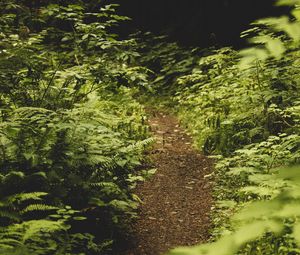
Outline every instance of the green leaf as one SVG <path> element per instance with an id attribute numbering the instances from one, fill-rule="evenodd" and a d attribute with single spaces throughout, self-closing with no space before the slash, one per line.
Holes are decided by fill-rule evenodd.
<path id="1" fill-rule="evenodd" d="M 276 38 L 269 38 L 269 40 L 267 42 L 266 46 L 270 53 L 274 58 L 279 59 L 282 57 L 286 50 L 284 45 L 280 39 Z"/>
<path id="2" fill-rule="evenodd" d="M 74 220 L 78 221 L 82 221 L 88 219 L 85 217 L 73 217 Z"/>
<path id="3" fill-rule="evenodd" d="M 298 247 L 300 247 L 300 223 L 298 222 L 296 223 L 295 224 L 293 230 L 293 236 L 295 239 L 297 243 Z"/>

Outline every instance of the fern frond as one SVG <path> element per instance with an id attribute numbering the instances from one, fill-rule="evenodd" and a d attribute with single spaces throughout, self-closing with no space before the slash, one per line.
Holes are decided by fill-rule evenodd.
<path id="1" fill-rule="evenodd" d="M 105 162 L 101 164 L 101 168 L 103 168 L 109 170 L 114 170 L 112 169 L 116 168 L 116 164 L 114 158 L 111 158 Z"/>
<path id="2" fill-rule="evenodd" d="M 2 240 L 8 238 L 12 238 L 16 240 L 20 240 L 21 239 L 23 235 L 22 230 L 21 232 L 19 228 L 18 230 L 15 226 L 19 226 L 22 224 L 14 224 L 7 227 L 4 227 L 0 228 L 0 240 Z"/>
<path id="3" fill-rule="evenodd" d="M 44 204 L 31 204 L 21 211 L 21 214 L 24 214 L 29 212 L 38 211 L 48 211 L 60 209 L 58 207 L 46 205 Z"/>
<path id="4" fill-rule="evenodd" d="M 0 210 L 0 219 L 1 217 L 3 218 L 7 218 L 12 220 L 19 221 L 20 219 L 19 215 L 17 213 L 8 211 L 6 210 Z"/>
<path id="5" fill-rule="evenodd" d="M 21 193 L 8 197 L 7 200 L 10 203 L 19 202 L 23 202 L 29 200 L 33 200 L 38 201 L 42 200 L 41 196 L 45 196 L 48 194 L 44 192 L 32 192 L 30 193 Z"/>
<path id="6" fill-rule="evenodd" d="M 156 140 L 153 138 L 147 138 L 149 139 L 142 140 L 130 145 L 125 148 L 125 151 L 129 153 L 129 152 L 138 151 L 143 151 L 143 148 L 150 145 L 151 144 Z"/>
<path id="7" fill-rule="evenodd" d="M 11 252 L 12 249 L 14 249 L 14 246 L 12 245 L 4 244 L 0 243 L 0 254 L 6 254 L 4 255 L 9 254 L 10 254 L 12 253 L 6 253 L 10 251 Z"/>
<path id="8" fill-rule="evenodd" d="M 89 185 L 92 187 L 97 188 L 101 188 L 103 192 L 107 193 L 108 194 L 121 194 L 122 192 L 122 191 L 118 185 L 112 182 L 101 182 L 97 183 L 90 183 Z"/>
<path id="9" fill-rule="evenodd" d="M 33 221 L 24 222 L 21 226 L 23 225 L 25 228 L 26 229 L 22 239 L 23 244 L 25 241 L 30 239 L 36 236 L 40 236 L 41 233 L 45 233 L 45 232 L 49 233 L 53 233 L 57 231 L 65 230 L 65 225 L 64 227 L 63 223 L 54 221 L 46 220 L 31 220 Z"/>
<path id="10" fill-rule="evenodd" d="M 0 241 L 0 247 L 3 248 L 12 248 L 19 245 L 22 245 L 22 243 L 18 240 L 14 238 L 1 238 Z"/>
<path id="11" fill-rule="evenodd" d="M 47 116 L 55 114 L 56 113 L 52 111 L 44 108 L 28 107 L 21 107 L 17 109 L 13 112 L 19 116 L 21 121 L 24 121 L 24 119 L 30 119 L 33 121 L 35 121 L 41 118 L 43 118 Z M 17 117 L 16 119 L 18 119 Z"/>
<path id="12" fill-rule="evenodd" d="M 48 220 L 33 220 L 25 222 L 19 224 L 14 224 L 9 226 L 5 228 L 0 228 L 0 250 L 4 248 L 1 244 L 8 246 L 15 244 L 22 245 L 28 240 L 36 238 L 42 240 L 43 233 L 53 233 L 59 231 L 66 230 L 66 226 L 61 222 L 54 221 Z"/>

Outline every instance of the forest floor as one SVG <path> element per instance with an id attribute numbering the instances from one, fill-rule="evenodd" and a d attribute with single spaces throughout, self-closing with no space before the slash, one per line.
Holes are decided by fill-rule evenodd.
<path id="1" fill-rule="evenodd" d="M 162 112 L 152 111 L 152 117 L 149 122 L 156 141 L 150 157 L 157 171 L 155 175 L 147 181 L 139 185 L 135 192 L 141 199 L 143 203 L 140 207 L 138 218 L 132 225 L 132 244 L 128 245 L 128 250 L 121 253 L 127 255 L 160 255 L 177 246 L 189 246 L 204 242 L 209 239 L 209 230 L 211 226 L 210 215 L 212 203 L 212 189 L 211 185 L 205 176 L 211 173 L 213 162 L 192 147 L 192 140 L 180 126 L 177 120 L 174 116 Z"/>

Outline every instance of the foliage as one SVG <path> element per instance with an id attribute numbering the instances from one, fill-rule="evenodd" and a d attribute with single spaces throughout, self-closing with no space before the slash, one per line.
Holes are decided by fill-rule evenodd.
<path id="1" fill-rule="evenodd" d="M 141 175 L 136 170 L 144 161 L 143 151 L 153 141 L 149 138 L 144 108 L 133 98 L 138 91 L 148 89 L 148 70 L 138 65 L 135 60 L 139 55 L 136 50 L 136 42 L 132 40 L 120 40 L 108 30 L 127 18 L 115 14 L 115 5 L 103 6 L 99 0 L 89 4 L 82 1 L 48 1 L 36 2 L 10 0 L 1 2 L 0 42 L 0 109 L 1 113 L 0 134 L 0 240 L 0 254 L 99 254 L 108 249 L 117 234 L 135 214 L 139 199 L 130 191 Z"/>
<path id="2" fill-rule="evenodd" d="M 213 220 L 215 227 L 213 234 L 214 243 L 197 246 L 193 248 L 177 248 L 169 254 L 299 254 L 299 246 L 298 214 L 299 208 L 298 194 L 299 190 L 299 167 L 289 168 L 288 166 L 299 165 L 299 115 L 299 30 L 299 1 L 278 1 L 278 5 L 291 5 L 291 17 L 270 18 L 262 19 L 253 23 L 253 28 L 243 33 L 242 37 L 248 37 L 253 47 L 238 52 L 230 48 L 210 49 L 204 51 L 183 49 L 174 44 L 166 43 L 160 38 L 155 38 L 142 49 L 142 62 L 147 64 L 151 69 L 159 73 L 153 80 L 157 94 L 168 96 L 169 103 L 176 107 L 177 113 L 194 138 L 196 145 L 208 154 L 220 154 L 213 177 L 216 181 L 214 196 L 217 201 L 214 210 Z M 184 60 L 187 65 L 181 65 Z"/>
<path id="3" fill-rule="evenodd" d="M 178 77 L 184 75 L 189 74 L 190 71 L 198 61 L 200 55 L 210 51 L 207 49 L 201 50 L 197 48 L 183 48 L 174 43 L 167 42 L 167 36 L 155 36 L 149 32 L 144 34 L 137 34 L 132 37 L 137 39 L 140 56 L 138 59 L 140 63 L 150 69 L 152 73 L 150 77 L 152 85 L 149 96 L 150 95 L 158 95 L 161 97 L 165 96 L 168 98 L 176 92 L 176 86 L 174 86 Z M 147 99 L 148 101 L 150 96 Z"/>
<path id="4" fill-rule="evenodd" d="M 152 141 L 149 136 L 144 109 L 135 98 L 140 95 L 166 97 L 194 138 L 195 144 L 207 154 L 220 154 L 213 177 L 216 181 L 214 193 L 215 197 L 213 243 L 190 248 L 177 248 L 170 254 L 299 254 L 299 189 L 300 139 L 299 56 L 300 20 L 298 0 L 279 0 L 278 5 L 291 5 L 291 16 L 262 19 L 253 23 L 253 28 L 243 33 L 253 47 L 238 52 L 230 48 L 214 49 L 183 49 L 175 43 L 168 43 L 165 37 L 155 37 L 150 34 L 136 35 L 130 39 L 120 40 L 110 29 L 129 18 L 115 14 L 116 5 L 103 6 L 102 1 L 63 1 L 57 0 L 35 1 L 0 0 L 0 78 L 0 254 L 71 254 L 90 255 L 107 253 L 121 230 L 125 231 L 128 221 L 135 217 L 140 199 L 132 192 L 138 183 L 155 173 L 155 169 L 143 169 L 144 151 Z"/>
<path id="5" fill-rule="evenodd" d="M 214 157 L 218 159 L 213 177 L 216 181 L 214 193 L 216 201 L 213 218 L 214 225 L 213 236 L 214 242 L 189 248 L 176 248 L 169 254 L 299 254 L 299 159 L 300 144 L 299 123 L 299 30 L 299 1 L 278 1 L 279 5 L 293 6 L 291 17 L 269 18 L 259 20 L 253 23 L 253 28 L 241 35 L 250 38 L 251 48 L 238 52 L 230 48 L 219 49 L 201 57 L 198 63 L 189 74 L 179 75 L 177 82 L 177 92 L 174 101 L 178 104 L 177 111 L 182 120 L 195 138 L 196 144 L 208 154 L 222 154 Z"/>

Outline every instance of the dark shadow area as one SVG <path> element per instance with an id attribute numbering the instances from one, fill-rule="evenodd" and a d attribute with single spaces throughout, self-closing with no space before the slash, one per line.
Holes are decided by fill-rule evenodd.
<path id="1" fill-rule="evenodd" d="M 120 27 L 118 33 L 125 36 L 138 30 L 146 31 L 150 31 L 156 34 L 162 33 L 169 35 L 171 41 L 176 41 L 185 46 L 200 46 L 204 47 L 213 45 L 242 47 L 246 43 L 240 37 L 240 33 L 249 27 L 249 23 L 261 17 L 274 16 L 279 16 L 286 12 L 285 8 L 274 7 L 274 0 L 190 0 L 186 1 L 178 0 L 106 0 L 105 3 L 117 3 L 121 5 L 119 9 L 121 14 L 131 17 L 132 21 L 127 23 Z"/>

